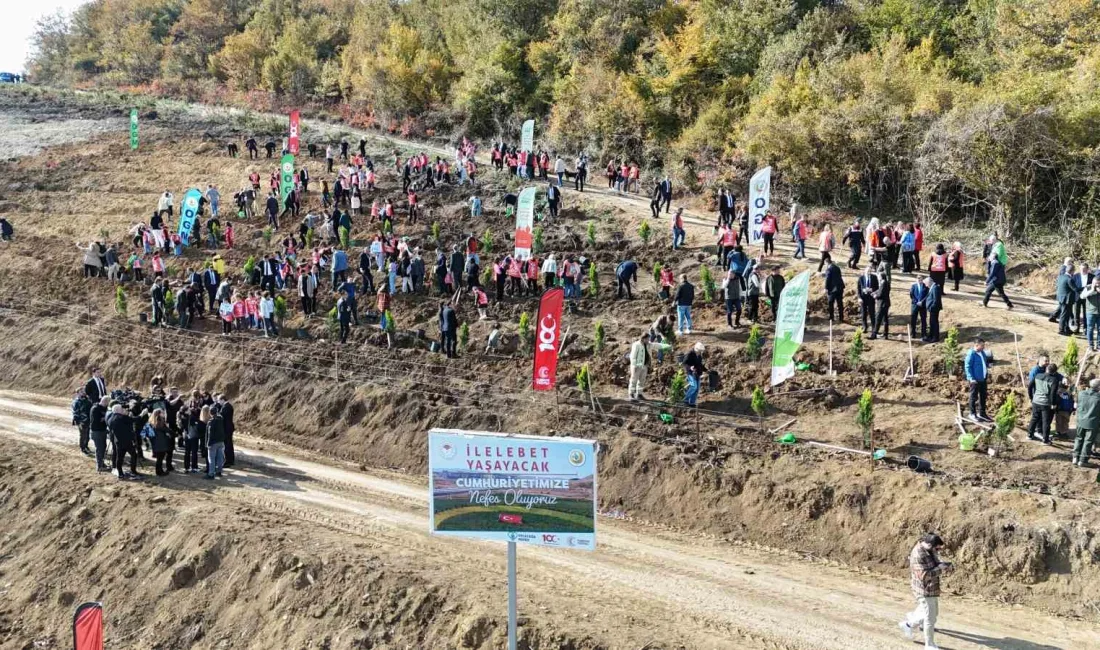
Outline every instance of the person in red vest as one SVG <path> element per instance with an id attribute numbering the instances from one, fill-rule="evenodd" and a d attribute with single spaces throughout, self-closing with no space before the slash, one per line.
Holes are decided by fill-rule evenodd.
<path id="1" fill-rule="evenodd" d="M 762 222 L 761 228 L 763 235 L 763 253 L 765 257 L 774 255 L 774 238 L 777 231 L 778 225 L 776 217 L 769 212 L 765 216 Z"/>
<path id="2" fill-rule="evenodd" d="M 732 251 L 736 242 L 736 231 L 732 226 L 728 226 L 723 225 L 719 230 L 719 238 L 717 243 L 718 253 L 717 266 L 724 267 L 726 258 L 729 251 Z"/>

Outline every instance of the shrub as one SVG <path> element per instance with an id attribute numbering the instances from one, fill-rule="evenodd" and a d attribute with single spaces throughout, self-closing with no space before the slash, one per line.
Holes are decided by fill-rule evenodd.
<path id="1" fill-rule="evenodd" d="M 588 364 L 583 364 L 576 375 L 576 379 L 578 387 L 581 391 L 589 391 L 591 384 L 591 382 Z"/>
<path id="2" fill-rule="evenodd" d="M 639 235 L 644 245 L 648 245 L 648 243 L 652 233 L 651 228 L 647 220 L 643 220 L 639 228 Z"/>
<path id="3" fill-rule="evenodd" d="M 746 353 L 749 359 L 753 361 L 759 360 L 762 355 L 764 342 L 761 327 L 757 324 L 753 324 L 750 329 L 749 335 L 746 344 Z"/>
<path id="4" fill-rule="evenodd" d="M 128 309 L 126 294 L 121 286 L 116 288 L 115 307 L 116 313 L 122 316 L 126 316 Z"/>
<path id="5" fill-rule="evenodd" d="M 597 298 L 599 295 L 600 288 L 598 272 L 596 264 L 592 262 L 589 268 L 588 275 L 589 284 L 587 293 L 590 298 Z"/>
<path id="6" fill-rule="evenodd" d="M 961 351 L 958 340 L 959 332 L 957 327 L 952 327 L 947 332 L 942 349 L 944 368 L 946 373 L 950 375 L 954 374 L 959 362 Z"/>
<path id="7" fill-rule="evenodd" d="M 586 238 L 587 242 L 590 247 L 595 247 L 596 243 L 596 228 L 594 222 L 589 222 L 587 226 L 586 233 Z"/>
<path id="8" fill-rule="evenodd" d="M 675 404 L 682 402 L 685 398 L 687 387 L 687 377 L 683 368 L 680 368 L 670 381 L 668 392 L 668 403 Z"/>
<path id="9" fill-rule="evenodd" d="M 602 352 L 605 346 L 605 329 L 602 320 L 595 323 L 595 352 L 599 353 Z"/>
<path id="10" fill-rule="evenodd" d="M 853 368 L 858 368 L 861 363 L 862 354 L 864 350 L 863 332 L 861 328 L 857 328 L 854 333 L 850 345 L 846 354 L 847 359 Z"/>
<path id="11" fill-rule="evenodd" d="M 864 445 L 867 449 L 871 447 L 871 434 L 874 422 L 873 401 L 872 393 L 870 389 L 864 389 L 859 400 L 856 422 L 860 429 L 863 436 Z"/>

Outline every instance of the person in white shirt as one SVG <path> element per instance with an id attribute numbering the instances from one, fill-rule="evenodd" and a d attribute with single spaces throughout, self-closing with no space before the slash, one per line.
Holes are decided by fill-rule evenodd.
<path id="1" fill-rule="evenodd" d="M 169 191 L 167 189 L 158 201 L 157 210 L 159 214 L 167 213 L 169 217 L 173 217 L 173 209 L 174 195 Z"/>
<path id="2" fill-rule="evenodd" d="M 643 332 L 632 345 L 629 355 L 630 365 L 630 375 L 628 387 L 628 398 L 633 402 L 644 398 L 642 392 L 646 379 L 649 359 L 648 342 L 648 333 Z"/>
<path id="3" fill-rule="evenodd" d="M 264 328 L 264 337 L 274 336 L 278 336 L 278 332 L 275 325 L 274 320 L 275 309 L 274 300 L 271 296 L 270 291 L 265 291 L 260 301 L 260 314 L 263 320 Z"/>
<path id="4" fill-rule="evenodd" d="M 541 266 L 541 272 L 544 277 L 544 286 L 548 289 L 554 287 L 557 273 L 557 263 L 554 254 L 550 253 Z"/>
<path id="5" fill-rule="evenodd" d="M 566 165 L 564 161 L 561 156 L 557 156 L 555 163 L 555 173 L 558 178 L 558 186 L 561 187 L 563 186 L 564 175 L 566 171 Z"/>

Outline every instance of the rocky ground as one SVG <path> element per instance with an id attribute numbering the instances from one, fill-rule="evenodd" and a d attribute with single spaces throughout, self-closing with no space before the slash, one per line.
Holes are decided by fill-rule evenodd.
<path id="1" fill-rule="evenodd" d="M 0 209 L 17 227 L 16 242 L 0 245 L 0 385 L 64 397 L 80 384 L 89 365 L 102 365 L 111 384 L 144 388 L 155 373 L 176 385 L 223 389 L 234 397 L 241 426 L 255 436 L 364 466 L 423 476 L 426 464 L 425 431 L 433 426 L 591 436 L 603 442 L 599 481 L 602 510 L 690 532 L 761 544 L 897 577 L 904 576 L 904 557 L 915 535 L 935 528 L 949 540 L 953 556 L 969 568 L 953 577 L 953 588 L 991 600 L 1098 621 L 1095 473 L 1070 468 L 1065 440 L 1051 448 L 1031 446 L 1018 429 L 1015 448 L 1005 459 L 957 451 L 954 402 L 965 397 L 965 381 L 944 375 L 941 346 L 916 346 L 916 381 L 903 383 L 909 348 L 900 340 L 870 342 L 858 369 L 841 360 L 853 327 L 836 329 L 835 377 L 828 376 L 828 329 L 822 297 L 812 301 L 803 360 L 813 367 L 768 396 L 770 410 L 763 424 L 750 414 L 748 398 L 753 386 L 767 384 L 767 362 L 749 362 L 743 350 L 748 329 L 729 330 L 717 304 L 697 309 L 697 332 L 679 347 L 701 340 L 724 383 L 719 391 L 704 395 L 699 413 L 676 412 L 672 426 L 659 422 L 660 403 L 632 404 L 624 399 L 628 342 L 668 307 L 657 300 L 646 272 L 634 302 L 611 299 L 611 270 L 619 260 L 631 256 L 646 270 L 659 260 L 696 277 L 711 238 L 703 216 L 692 213 L 688 250 L 674 255 L 665 248 L 667 221 L 654 225 L 654 240 L 643 246 L 635 231 L 648 210 L 644 199 L 567 191 L 564 218 L 545 229 L 547 251 L 585 253 L 600 265 L 602 297 L 580 300 L 565 322 L 571 333 L 559 372 L 563 385 L 552 398 L 526 391 L 530 361 L 518 348 L 514 332 L 521 311 L 534 312 L 534 298 L 493 305 L 491 321 L 478 323 L 469 304 L 460 311 L 471 326 L 472 349 L 452 363 L 428 352 L 416 330 L 434 335 L 437 301 L 399 296 L 394 313 L 403 331 L 399 350 L 385 350 L 382 335 L 365 327 L 354 330 L 351 346 L 334 347 L 324 322 L 291 316 L 279 341 L 217 336 L 212 321 L 195 333 L 153 332 L 136 322 L 147 292 L 130 284 L 127 318 L 114 316 L 113 287 L 81 279 L 77 245 L 102 235 L 119 242 L 131 222 L 148 217 L 160 192 L 216 183 L 227 199 L 254 166 L 265 179 L 273 163 L 225 157 L 220 143 L 266 124 L 264 118 L 162 105 L 143 107 L 142 149 L 129 151 L 122 102 L 3 94 L 0 103 L 7 121 L 35 121 L 43 148 L 29 148 L 4 164 Z M 980 334 L 991 342 L 996 360 L 991 385 L 991 410 L 1020 385 L 1013 344 L 1018 337 L 1025 372 L 1041 349 L 1060 355 L 1064 342 L 1045 321 L 1046 298 L 1014 288 L 1017 311 L 980 307 L 980 286 L 971 281 L 945 301 L 944 329 L 957 324 L 963 343 Z M 489 209 L 480 221 L 468 218 L 469 189 L 448 188 L 427 194 L 424 222 L 401 231 L 431 251 L 430 223 L 440 222 L 443 244 L 491 228 L 500 247 L 510 244 L 499 196 L 516 184 L 488 173 L 479 189 Z M 762 428 L 795 432 L 801 440 L 859 447 L 854 404 L 864 387 L 875 391 L 876 444 L 890 453 L 872 472 L 866 457 L 806 446 L 780 448 Z M 397 200 L 400 187 L 385 152 L 414 145 L 371 135 L 369 150 L 384 162 L 379 194 Z M 231 270 L 266 249 L 256 222 L 239 225 L 239 249 L 223 254 Z M 572 375 L 587 362 L 595 378 L 596 411 L 573 387 Z M 510 333 L 503 354 L 485 356 L 478 345 L 494 322 Z M 909 280 L 895 277 L 894 331 L 902 333 Z M 51 147 L 54 125 L 71 138 L 71 124 L 86 118 L 105 126 Z M 649 396 L 660 400 L 675 367 L 668 361 L 651 374 Z M 932 460 L 934 473 L 915 475 L 901 465 L 910 453 Z M 195 250 L 171 267 L 175 276 L 203 260 L 207 252 Z M 608 337 L 605 351 L 594 351 L 594 322 L 603 321 Z M 0 134 L 5 151 L 27 137 L 21 130 Z M 329 138 L 340 129 L 312 125 L 306 137 Z M 357 219 L 353 239 L 367 240 L 371 227 Z M 804 268 L 779 251 L 785 273 Z M 316 184 L 324 174 L 320 160 L 308 161 Z M 589 222 L 596 226 L 596 246 L 584 242 Z M 849 323 L 857 319 L 854 300 L 848 300 Z M 820 295 L 820 279 L 812 280 L 812 296 Z"/>

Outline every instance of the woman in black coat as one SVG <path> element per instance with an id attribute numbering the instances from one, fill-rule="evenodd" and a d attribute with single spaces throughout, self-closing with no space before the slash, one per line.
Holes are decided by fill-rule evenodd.
<path id="1" fill-rule="evenodd" d="M 172 469 L 173 439 L 165 411 L 159 408 L 153 411 L 150 423 L 153 429 L 152 447 L 156 463 L 155 472 L 157 476 L 166 476 Z"/>

